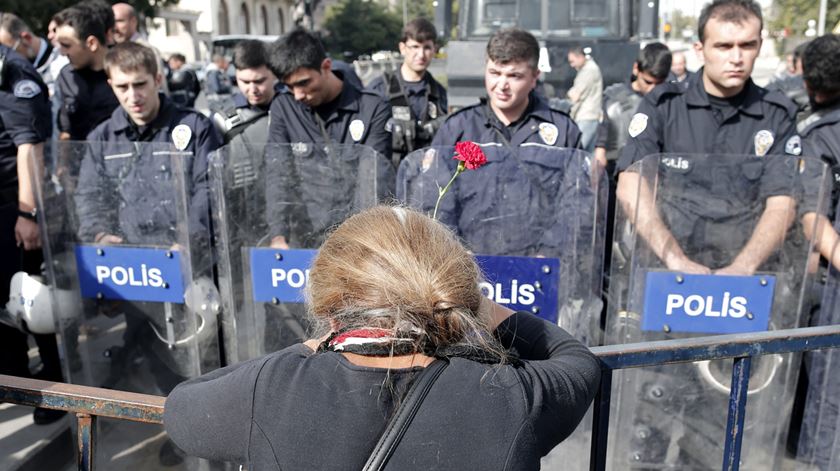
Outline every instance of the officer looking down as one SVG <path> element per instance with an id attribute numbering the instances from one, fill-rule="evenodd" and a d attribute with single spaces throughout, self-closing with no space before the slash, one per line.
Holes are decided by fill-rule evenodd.
<path id="1" fill-rule="evenodd" d="M 400 52 L 404 58 L 404 62 L 396 72 L 386 72 L 372 81 L 368 87 L 379 94 L 390 102 L 393 118 L 389 125 L 393 138 L 394 161 L 398 164 L 405 155 L 416 149 L 426 147 L 431 143 L 435 133 L 443 121 L 448 109 L 447 93 L 444 87 L 437 82 L 427 70 L 435 54 L 437 33 L 433 24 L 425 19 L 419 18 L 411 21 L 404 26 L 399 48 Z"/>
<path id="2" fill-rule="evenodd" d="M 705 7 L 699 21 L 699 40 L 694 47 L 703 58 L 705 66 L 689 84 L 667 83 L 656 88 L 643 99 L 628 128 L 630 139 L 622 151 L 617 166 L 619 173 L 617 197 L 626 214 L 637 214 L 636 229 L 669 269 L 689 273 L 752 274 L 780 244 L 793 219 L 794 201 L 790 196 L 776 190 L 788 187 L 783 159 L 766 159 L 762 168 L 744 170 L 743 175 L 725 175 L 734 180 L 727 184 L 717 182 L 721 192 L 710 194 L 707 201 L 687 203 L 690 207 L 679 212 L 688 219 L 672 221 L 671 228 L 691 232 L 696 224 L 705 224 L 713 219 L 714 208 L 731 206 L 728 202 L 737 203 L 739 191 L 746 185 L 737 178 L 761 178 L 766 204 L 757 222 L 745 225 L 744 240 L 736 255 L 719 266 L 712 266 L 692 260 L 685 250 L 701 255 L 710 252 L 701 247 L 681 247 L 655 209 L 650 189 L 635 171 L 627 171 L 630 165 L 648 155 L 665 152 L 680 153 L 713 154 L 717 161 L 723 153 L 761 156 L 783 153 L 794 131 L 795 105 L 781 93 L 768 91 L 755 85 L 750 76 L 761 46 L 762 15 L 759 5 L 750 0 L 717 0 Z M 686 184 L 704 185 L 703 176 L 710 170 L 685 171 Z M 700 212 L 692 216 L 686 214 L 692 211 Z"/>
<path id="3" fill-rule="evenodd" d="M 486 48 L 485 85 L 487 96 L 477 104 L 463 108 L 449 117 L 435 136 L 432 146 L 454 146 L 458 141 L 470 140 L 480 144 L 487 143 L 500 143 L 512 148 L 526 142 L 535 142 L 556 147 L 579 147 L 581 136 L 579 129 L 567 114 L 551 108 L 542 96 L 533 92 L 540 72 L 537 67 L 539 56 L 539 45 L 532 33 L 517 29 L 503 29 L 496 32 L 489 40 Z"/>
<path id="4" fill-rule="evenodd" d="M 61 139 L 80 141 L 85 140 L 88 133 L 100 123 L 108 118 L 119 104 L 110 86 L 104 68 L 104 60 L 109 42 L 110 30 L 113 26 L 113 12 L 107 5 L 101 6 L 93 2 L 77 4 L 62 11 L 55 18 L 57 26 L 56 35 L 62 51 L 69 59 L 70 66 L 62 69 L 57 80 L 58 91 L 63 101 L 59 110 L 58 125 Z"/>
<path id="5" fill-rule="evenodd" d="M 235 109 L 227 113 L 227 116 L 214 116 L 227 144 L 235 139 L 240 140 L 247 148 L 251 148 L 250 143 L 263 145 L 268 141 L 269 109 L 277 91 L 278 80 L 268 66 L 268 58 L 265 44 L 258 40 L 243 40 L 238 43 L 234 50 L 234 65 L 236 69 L 236 80 L 238 89 L 242 93 L 234 95 Z"/>
<path id="6" fill-rule="evenodd" d="M 628 139 L 627 131 L 630 121 L 643 97 L 653 90 L 655 86 L 665 81 L 670 73 L 671 61 L 671 53 L 667 46 L 661 43 L 651 43 L 641 50 L 637 59 L 633 66 L 632 73 L 629 81 L 614 84 L 604 89 L 602 118 L 595 144 L 595 156 L 601 166 L 606 167 L 609 174 L 613 174 L 616 160 L 620 149 L 624 147 Z"/>
<path id="7" fill-rule="evenodd" d="M 276 96 L 271 105 L 270 112 L 269 142 L 276 144 L 300 144 L 304 147 L 311 145 L 322 149 L 335 144 L 358 144 L 370 147 L 387 159 L 391 158 L 391 136 L 385 127 L 391 116 L 390 108 L 385 100 L 372 91 L 362 90 L 352 85 L 340 71 L 332 70 L 331 63 L 319 39 L 307 31 L 298 29 L 281 38 L 270 47 L 270 59 L 273 71 L 285 84 L 287 89 Z M 288 248 L 285 230 L 277 225 L 277 221 L 270 221 L 272 228 L 271 246 L 277 248 Z M 267 183 L 267 192 L 278 190 L 279 186 L 275 180 Z M 288 169 L 267 169 L 275 174 L 266 178 L 284 178 L 279 173 Z M 268 201 L 275 201 L 268 195 Z"/>

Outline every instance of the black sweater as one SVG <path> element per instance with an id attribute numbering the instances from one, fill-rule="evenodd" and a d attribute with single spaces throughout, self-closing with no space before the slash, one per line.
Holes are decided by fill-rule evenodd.
<path id="1" fill-rule="evenodd" d="M 387 423 L 389 414 L 419 368 L 392 370 L 355 366 L 339 353 L 315 353 L 300 343 L 268 356 L 221 369 L 177 386 L 167 398 L 164 418 L 165 426 L 173 441 L 189 454 L 215 460 L 245 463 L 250 471 L 275 470 L 361 470 Z M 575 429 L 593 399 L 600 377 L 599 363 L 589 350 L 563 330 L 528 313 L 517 313 L 502 323 L 496 331 L 505 346 L 516 349 L 524 363 L 518 367 L 491 365 L 455 358 L 438 379 L 388 464 L 389 469 L 516 470 L 539 469 L 540 459 Z"/>

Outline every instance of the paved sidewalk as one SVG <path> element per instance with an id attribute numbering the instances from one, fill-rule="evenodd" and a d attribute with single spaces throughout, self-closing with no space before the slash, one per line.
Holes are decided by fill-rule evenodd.
<path id="1" fill-rule="evenodd" d="M 73 450 L 73 443 L 69 416 L 49 425 L 35 425 L 32 418 L 33 408 L 8 404 L 0 404 L 0 470 L 7 471 L 41 471 L 47 469 L 60 469 L 66 462 L 70 462 L 74 459 Z"/>

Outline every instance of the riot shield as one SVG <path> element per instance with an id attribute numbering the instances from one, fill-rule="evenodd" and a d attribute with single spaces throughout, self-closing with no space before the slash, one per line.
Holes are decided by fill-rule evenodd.
<path id="1" fill-rule="evenodd" d="M 437 218 L 455 231 L 476 257 L 485 277 L 481 287 L 485 295 L 497 302 L 518 310 L 526 310 L 561 326 L 588 345 L 597 345 L 601 339 L 601 275 L 608 182 L 602 168 L 594 167 L 590 155 L 580 150 L 527 143 L 515 148 L 501 145 L 481 145 L 488 163 L 475 170 L 467 170 L 460 174 L 437 208 Z M 440 190 L 446 186 L 457 166 L 452 146 L 418 150 L 408 155 L 398 168 L 397 197 L 408 205 L 433 215 Z M 543 469 L 587 469 L 588 454 L 578 452 L 588 447 L 592 416 L 586 416 L 575 432 L 543 460 Z"/>
<path id="2" fill-rule="evenodd" d="M 796 445 L 796 459 L 801 465 L 822 471 L 834 470 L 840 468 L 840 414 L 840 377 L 836 373 L 840 359 L 840 352 L 834 349 L 805 352 L 803 364 L 806 373 L 800 376 L 801 385 L 798 392 L 805 392 L 799 399 L 804 401 L 801 427 L 797 430 L 796 424 L 792 425 L 791 432 L 794 436 L 798 432 L 798 440 L 788 440 Z M 837 325 L 840 321 L 840 244 L 834 243 L 830 245 L 828 261 L 821 268 L 813 295 L 820 298 L 820 304 L 813 309 L 809 325 L 816 326 Z M 823 229 L 821 225 L 832 226 L 828 219 L 817 218 L 814 234 L 820 234 Z M 835 206 L 833 232 L 837 235 L 840 228 L 837 210 Z"/>
<path id="3" fill-rule="evenodd" d="M 618 190 L 607 323 L 607 344 L 617 344 L 799 327 L 805 303 L 804 291 L 811 279 L 807 267 L 813 248 L 804 236 L 797 214 L 804 210 L 825 211 L 823 187 L 827 184 L 826 168 L 821 162 L 783 156 L 687 155 L 662 154 L 645 157 L 621 175 Z M 722 463 L 732 365 L 729 360 L 616 371 L 614 377 L 608 457 L 611 469 L 719 469 Z M 770 355 L 753 358 L 740 469 L 777 470 L 782 458 L 798 366 L 799 355 Z M 801 176 L 806 168 L 820 177 L 806 182 Z M 804 191 L 807 183 L 817 191 Z"/>
<path id="4" fill-rule="evenodd" d="M 56 173 L 36 182 L 46 269 L 59 336 L 65 379 L 72 383 L 165 396 L 179 382 L 219 367 L 217 315 L 220 308 L 219 294 L 213 283 L 206 160 L 165 144 L 151 143 L 60 142 L 57 147 Z M 146 455 L 161 453 L 161 462 L 175 458 L 191 469 L 205 466 L 196 460 L 166 453 L 171 446 L 160 427 L 100 420 L 96 459 L 102 469 L 129 469 L 153 465 L 155 461 Z M 76 317 L 60 316 L 71 306 L 82 307 Z"/>
<path id="5" fill-rule="evenodd" d="M 351 215 L 393 195 L 394 168 L 388 161 L 369 147 L 356 145 L 270 144 L 246 144 L 235 141 L 211 155 L 211 182 L 214 205 L 213 218 L 219 257 L 219 277 L 224 305 L 223 328 L 227 363 L 231 364 L 284 348 L 307 338 L 308 330 L 302 289 L 306 282 L 309 264 L 328 231 Z"/>

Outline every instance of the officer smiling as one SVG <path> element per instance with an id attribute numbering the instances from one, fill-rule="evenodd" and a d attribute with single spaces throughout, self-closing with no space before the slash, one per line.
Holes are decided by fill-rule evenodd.
<path id="1" fill-rule="evenodd" d="M 781 93 L 767 91 L 754 84 L 750 76 L 761 47 L 762 16 L 760 6 L 752 0 L 716 0 L 704 8 L 698 23 L 699 40 L 694 47 L 706 65 L 689 84 L 669 83 L 655 88 L 641 103 L 628 128 L 630 139 L 620 155 L 617 167 L 619 174 L 617 197 L 626 214 L 635 214 L 638 205 L 637 230 L 669 269 L 691 273 L 710 273 L 712 268 L 721 274 L 752 274 L 780 244 L 793 218 L 794 201 L 787 193 L 786 176 L 769 158 L 766 168 L 761 170 L 762 188 L 783 189 L 767 193 L 764 211 L 753 230 L 738 254 L 724 267 L 709 267 L 690 259 L 657 214 L 650 189 L 644 181 L 639 193 L 639 173 L 627 170 L 630 165 L 648 155 L 661 153 L 732 154 L 763 156 L 784 153 L 786 143 L 794 132 L 795 105 Z M 709 194 L 709 198 L 737 201 L 737 191 L 745 185 L 735 183 L 727 190 L 732 194 Z M 683 165 L 688 162 L 672 161 L 672 165 Z M 699 206 L 716 206 L 707 201 Z"/>
<path id="2" fill-rule="evenodd" d="M 500 143 L 515 147 L 526 142 L 535 142 L 558 147 L 578 147 L 580 143 L 580 131 L 566 113 L 550 108 L 546 100 L 533 92 L 540 72 L 537 67 L 539 56 L 539 44 L 533 35 L 526 31 L 517 29 L 504 29 L 496 32 L 488 42 L 485 72 L 485 85 L 487 96 L 477 104 L 462 109 L 450 116 L 435 136 L 432 146 L 454 146 L 458 141 L 469 140 L 479 143 Z"/>

